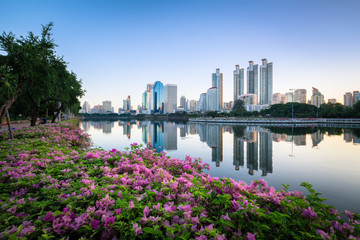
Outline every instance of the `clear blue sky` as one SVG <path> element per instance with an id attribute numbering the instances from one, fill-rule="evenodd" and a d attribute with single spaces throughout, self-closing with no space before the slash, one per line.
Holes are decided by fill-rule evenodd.
<path id="1" fill-rule="evenodd" d="M 250 59 L 259 64 L 263 57 L 274 63 L 274 92 L 286 93 L 291 88 L 307 88 L 309 98 L 312 86 L 316 87 L 325 95 L 325 99 L 336 98 L 342 103 L 344 93 L 348 91 L 360 90 L 360 0 L 354 0 L 283 0 L 234 1 L 190 0 L 176 0 L 152 1 L 148 0 L 106 1 L 23 0 L 1 0 L 0 11 L 0 32 L 14 32 L 17 36 L 26 35 L 29 30 L 40 35 L 41 25 L 54 22 L 53 35 L 58 46 L 57 51 L 58 55 L 63 55 L 70 69 L 82 79 L 86 94 L 80 101 L 88 101 L 91 105 L 100 104 L 105 100 L 111 100 L 115 109 L 122 106 L 122 100 L 131 95 L 134 108 L 141 103 L 141 96 L 147 84 L 159 81 L 178 85 L 178 99 L 183 94 L 189 99 L 198 99 L 200 94 L 211 86 L 211 74 L 219 67 L 224 75 L 224 101 L 230 101 L 233 97 L 233 71 L 236 64 L 246 68 Z"/>

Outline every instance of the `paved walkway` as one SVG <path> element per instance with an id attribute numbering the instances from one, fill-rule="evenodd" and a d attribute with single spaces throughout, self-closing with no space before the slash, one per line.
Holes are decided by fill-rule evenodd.
<path id="1" fill-rule="evenodd" d="M 30 121 L 22 121 L 18 122 L 12 123 L 12 128 L 19 129 L 25 127 L 29 127 L 30 125 Z M 2 126 L 1 124 L 0 132 L 6 131 L 7 133 L 8 129 L 8 125 L 7 124 L 3 124 Z"/>

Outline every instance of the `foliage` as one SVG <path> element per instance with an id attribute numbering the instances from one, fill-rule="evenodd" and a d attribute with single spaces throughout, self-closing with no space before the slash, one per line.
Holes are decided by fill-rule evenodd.
<path id="1" fill-rule="evenodd" d="M 232 115 L 230 116 L 249 116 L 249 112 L 247 112 L 244 106 L 244 101 L 237 99 L 239 100 L 235 100 L 234 105 L 232 109 L 230 114 Z"/>
<path id="2" fill-rule="evenodd" d="M 360 237 L 360 215 L 346 211 L 347 222 L 341 220 L 336 210 L 322 203 L 324 199 L 306 183 L 301 184 L 310 191 L 306 197 L 300 192 L 289 192 L 284 184 L 284 190 L 277 191 L 263 180 L 254 181 L 249 185 L 243 182 L 225 178 L 221 179 L 202 173 L 202 169 L 209 167 L 200 160 L 187 156 L 184 161 L 166 156 L 164 152 L 158 153 L 151 149 L 132 144 L 130 151 L 86 149 L 89 139 L 84 133 L 71 125 L 43 125 L 15 131 L 15 140 L 10 140 L 2 134 L 0 157 L 0 202 L 0 238 L 9 239 L 25 238 L 30 239 L 168 239 L 340 239 Z"/>
<path id="3" fill-rule="evenodd" d="M 295 118 L 316 118 L 317 110 L 315 106 L 307 104 L 299 103 L 293 102 L 295 103 L 277 104 L 271 105 L 269 109 L 262 110 L 260 113 L 265 116 L 265 115 L 270 114 L 271 117 L 292 117 L 292 113 Z"/>
<path id="4" fill-rule="evenodd" d="M 1 111 L 1 116 L 3 116 L 3 112 L 11 107 L 10 112 L 16 116 L 20 114 L 27 116 L 31 116 L 31 124 L 34 125 L 39 114 L 44 116 L 48 113 L 53 116 L 53 122 L 60 111 L 67 109 L 76 114 L 80 108 L 79 97 L 83 96 L 82 83 L 77 78 L 75 74 L 67 70 L 67 65 L 63 58 L 56 56 L 55 49 L 55 44 L 51 32 L 53 24 L 51 23 L 43 27 L 42 36 L 36 36 L 31 32 L 25 37 L 16 38 L 14 34 L 10 33 L 3 33 L 0 37 L 0 47 L 7 55 L 0 55 L 0 75 L 1 85 L 0 89 Z"/>

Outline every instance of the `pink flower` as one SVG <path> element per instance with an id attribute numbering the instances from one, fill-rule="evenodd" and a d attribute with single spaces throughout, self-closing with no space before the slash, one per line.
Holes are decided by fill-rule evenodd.
<path id="1" fill-rule="evenodd" d="M 257 236 L 257 233 L 253 234 L 249 232 L 248 231 L 246 239 L 249 240 L 256 240 L 255 237 L 256 234 Z"/>
<path id="2" fill-rule="evenodd" d="M 54 217 L 52 212 L 49 212 L 44 216 L 43 221 L 54 221 L 55 219 L 55 217 Z"/>
<path id="3" fill-rule="evenodd" d="M 99 227 L 100 223 L 100 221 L 93 219 L 92 218 L 91 223 L 93 229 L 97 229 Z"/>
<path id="4" fill-rule="evenodd" d="M 186 165 L 185 164 L 183 168 L 185 169 L 183 170 L 190 170 L 191 168 L 191 166 L 187 164 Z"/>
<path id="5" fill-rule="evenodd" d="M 228 213 L 225 214 L 227 215 L 223 215 L 220 217 L 221 219 L 231 221 L 230 216 L 229 218 Z"/>
<path id="6" fill-rule="evenodd" d="M 210 231 L 214 230 L 213 229 L 214 224 L 211 224 L 205 227 L 205 228 L 209 230 Z"/>
<path id="7" fill-rule="evenodd" d="M 330 238 L 329 234 L 328 234 L 321 230 L 317 230 L 317 232 L 320 236 L 321 235 L 322 238 L 326 240 L 329 240 Z"/>
<path id="8" fill-rule="evenodd" d="M 119 209 L 115 209 L 115 211 L 116 215 L 120 215 L 122 210 L 120 207 Z"/>
<path id="9" fill-rule="evenodd" d="M 17 206 L 16 208 L 16 206 L 12 208 L 9 208 L 7 211 L 13 214 L 15 214 Z"/>
<path id="10" fill-rule="evenodd" d="M 144 233 L 141 231 L 141 227 L 142 226 L 138 227 L 138 223 L 133 223 L 133 228 L 135 231 L 135 236 L 137 236 L 139 234 Z"/>
<path id="11" fill-rule="evenodd" d="M 110 225 L 111 225 L 115 222 L 116 218 L 117 217 L 109 217 L 105 219 L 105 228 L 106 228 Z"/>
<path id="12" fill-rule="evenodd" d="M 151 210 L 150 210 L 148 206 L 145 206 L 145 207 L 143 212 L 145 216 L 148 216 L 150 211 L 153 211 Z"/>
<path id="13" fill-rule="evenodd" d="M 133 201 L 129 201 L 129 208 L 131 209 L 135 207 L 134 202 Z"/>
<path id="14" fill-rule="evenodd" d="M 317 218 L 317 215 L 315 211 L 310 208 L 312 207 L 308 207 L 308 209 L 303 209 L 302 214 L 302 216 L 309 218 Z"/>

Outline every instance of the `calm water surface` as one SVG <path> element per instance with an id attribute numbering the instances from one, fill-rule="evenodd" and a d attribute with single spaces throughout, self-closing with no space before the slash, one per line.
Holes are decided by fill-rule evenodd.
<path id="1" fill-rule="evenodd" d="M 94 147 L 101 147 L 106 150 L 115 148 L 121 150 L 135 142 L 147 146 L 151 145 L 160 151 L 165 151 L 169 156 L 181 159 L 188 155 L 194 158 L 200 157 L 203 161 L 210 164 L 210 171 L 206 171 L 212 176 L 231 178 L 249 183 L 253 180 L 263 178 L 271 185 L 279 189 L 285 184 L 290 184 L 292 190 L 306 191 L 303 187 L 298 186 L 304 181 L 311 183 L 317 192 L 321 192 L 323 197 L 328 199 L 326 203 L 334 206 L 341 211 L 346 209 L 360 213 L 360 129 L 348 129 L 316 127 L 301 128 L 297 127 L 275 127 L 269 128 L 257 126 L 232 126 L 212 124 L 201 124 L 166 122 L 134 121 L 127 122 L 121 121 L 82 121 L 81 128 L 91 135 Z"/>

